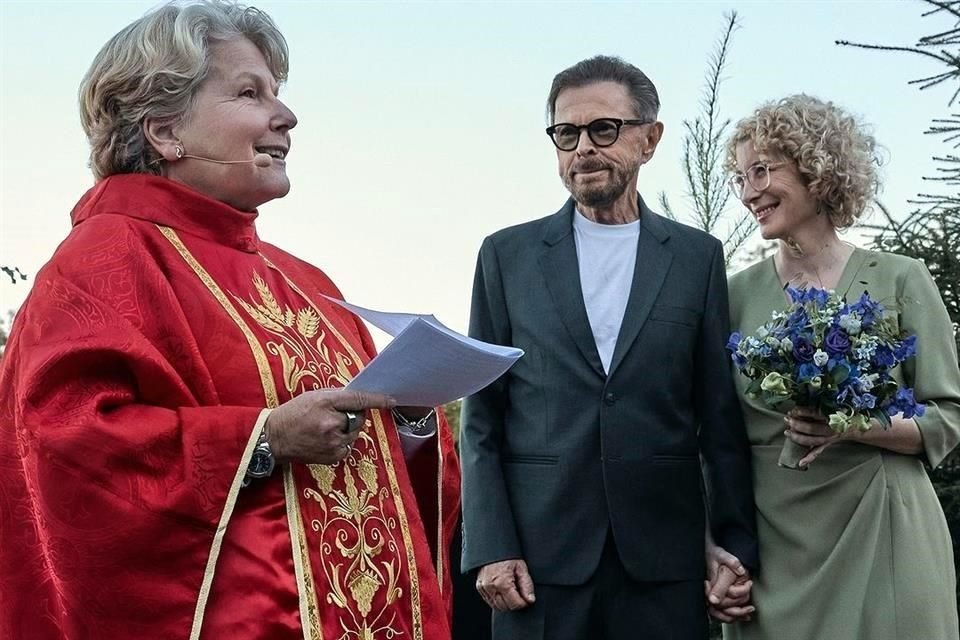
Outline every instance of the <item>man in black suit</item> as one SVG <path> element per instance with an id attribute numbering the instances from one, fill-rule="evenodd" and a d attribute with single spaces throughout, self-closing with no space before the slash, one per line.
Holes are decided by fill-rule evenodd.
<path id="1" fill-rule="evenodd" d="M 758 566 L 749 448 L 725 350 L 728 333 L 727 291 L 721 243 L 707 234 L 654 214 L 637 194 L 638 169 L 652 158 L 663 131 L 656 88 L 639 69 L 617 58 L 597 56 L 557 74 L 547 102 L 552 125 L 546 130 L 556 146 L 560 177 L 572 196 L 557 214 L 496 232 L 480 248 L 473 292 L 470 333 L 481 340 L 524 348 L 525 356 L 499 381 L 465 401 L 461 446 L 463 473 L 463 570 L 477 570 L 477 588 L 493 610 L 494 640 L 702 639 L 708 635 L 704 587 L 707 510 L 713 539 L 751 570 Z"/>

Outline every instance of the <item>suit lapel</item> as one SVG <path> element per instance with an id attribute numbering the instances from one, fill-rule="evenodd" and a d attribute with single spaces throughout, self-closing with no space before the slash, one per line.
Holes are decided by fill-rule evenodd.
<path id="1" fill-rule="evenodd" d="M 574 200 L 570 199 L 563 208 L 548 221 L 544 239 L 545 247 L 539 259 L 542 274 L 560 318 L 580 352 L 593 369 L 601 376 L 605 375 L 584 305 L 575 243 L 572 228 L 572 218 L 574 210 Z"/>
<path id="2" fill-rule="evenodd" d="M 612 376 L 639 334 L 647 319 L 662 286 L 673 259 L 673 253 L 664 245 L 670 234 L 659 217 L 646 207 L 642 199 L 638 196 L 641 215 L 641 224 L 637 250 L 638 252 L 628 301 L 610 366 L 609 376 Z"/>

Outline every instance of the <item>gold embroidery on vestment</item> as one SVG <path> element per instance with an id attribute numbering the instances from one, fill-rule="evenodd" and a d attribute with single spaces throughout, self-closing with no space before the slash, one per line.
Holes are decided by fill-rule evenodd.
<path id="1" fill-rule="evenodd" d="M 335 465 L 307 465 L 319 491 L 312 488 L 304 488 L 304 496 L 318 503 L 322 516 L 311 521 L 310 526 L 322 539 L 321 556 L 335 558 L 322 566 L 331 588 L 326 602 L 345 611 L 350 617 L 351 625 L 340 624 L 347 630 L 354 632 L 358 638 L 394 637 L 400 633 L 395 627 L 393 617 L 386 619 L 390 606 L 404 594 L 397 583 L 400 567 L 399 545 L 394 532 L 397 528 L 396 519 L 384 515 L 384 501 L 389 499 L 389 492 L 379 486 L 376 462 L 378 453 L 371 436 L 362 431 L 350 455 Z M 386 558 L 379 558 L 385 547 L 393 552 Z M 342 474 L 342 489 L 333 483 Z M 374 602 L 382 590 L 383 597 Z"/>
<path id="2" fill-rule="evenodd" d="M 391 607 L 404 593 L 398 582 L 405 549 L 411 582 L 414 640 L 422 640 L 422 623 L 419 605 L 419 591 L 412 541 L 388 447 L 384 426 L 377 412 L 372 412 L 377 441 L 368 433 L 361 431 L 348 457 L 334 465 L 307 465 L 316 486 L 303 489 L 303 496 L 317 503 L 323 515 L 309 522 L 310 529 L 319 535 L 321 566 L 328 584 L 327 602 L 342 611 L 338 620 L 343 632 L 339 640 L 393 638 L 401 634 Z M 309 299 L 286 278 L 287 284 L 311 306 L 295 310 L 281 305 L 260 276 L 255 274 L 252 279 L 256 295 L 245 299 L 233 293 L 234 300 L 258 324 L 275 338 L 266 343 L 267 351 L 280 360 L 284 385 L 291 397 L 312 389 L 344 387 L 362 363 L 358 355 Z M 296 504 L 296 514 L 289 516 L 296 555 L 304 556 L 297 571 L 302 590 L 316 598 L 314 582 L 306 550 L 310 543 L 305 539 L 301 506 Z M 385 467 L 392 491 L 379 485 L 376 462 L 383 451 Z M 306 617 L 313 629 L 317 609 L 307 597 L 305 610 L 301 605 L 301 618 Z M 330 350 L 326 342 L 328 330 L 350 354 Z M 385 516 L 385 502 L 393 497 L 399 518 Z M 298 491 L 292 474 L 284 482 L 293 488 L 288 494 Z M 405 542 L 402 546 L 395 535 L 398 527 Z M 379 557 L 385 548 L 393 552 L 386 558 Z"/>
<path id="3" fill-rule="evenodd" d="M 283 478 L 286 507 L 293 552 L 295 572 L 297 579 L 302 630 L 305 640 L 323 640 L 322 625 L 320 620 L 314 578 L 309 558 L 308 545 L 303 525 L 296 484 L 291 465 L 285 465 Z"/>
<path id="4" fill-rule="evenodd" d="M 277 339 L 266 342 L 267 351 L 280 359 L 284 386 L 292 397 L 308 390 L 342 387 L 346 385 L 352 377 L 350 370 L 358 361 L 337 352 L 331 355 L 328 347 L 325 343 L 326 331 L 320 330 L 320 316 L 314 309 L 307 307 L 294 311 L 287 307 L 281 308 L 268 286 L 259 275 L 254 275 L 253 283 L 260 299 L 248 301 L 233 293 L 234 299 L 261 327 Z"/>
<path id="5" fill-rule="evenodd" d="M 278 398 L 271 370 L 262 346 L 218 285 L 204 268 L 194 257 L 184 245 L 174 230 L 157 224 L 158 229 L 171 243 L 222 307 L 231 319 L 235 322 L 247 341 L 256 363 L 265 397 L 266 407 L 273 408 L 279 406 Z"/>
<path id="6" fill-rule="evenodd" d="M 369 449 L 374 451 L 378 450 L 382 453 L 384 466 L 390 486 L 386 494 L 393 498 L 404 546 L 410 585 L 410 600 L 411 604 L 413 640 L 423 640 L 423 626 L 419 577 L 416 569 L 417 565 L 411 531 L 390 450 L 386 430 L 379 411 L 370 411 L 373 425 L 372 431 L 376 434 L 376 448 L 372 439 L 369 444 Z M 290 288 L 308 302 L 322 322 L 343 347 L 358 370 L 362 365 L 362 360 L 352 346 L 324 315 L 314 301 L 301 290 L 294 282 L 266 257 L 260 254 L 266 265 L 278 273 L 285 281 Z M 439 548 L 441 543 L 438 539 L 438 555 L 445 552 Z M 369 640 L 361 636 L 361 640 Z M 355 457 L 356 452 L 350 455 Z"/>

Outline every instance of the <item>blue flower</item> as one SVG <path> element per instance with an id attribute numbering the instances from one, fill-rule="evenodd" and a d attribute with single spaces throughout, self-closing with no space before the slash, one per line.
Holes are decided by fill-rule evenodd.
<path id="1" fill-rule="evenodd" d="M 879 344 L 875 350 L 871 362 L 873 366 L 882 369 L 887 369 L 891 368 L 897 364 L 896 356 L 891 348 L 885 344 Z"/>
<path id="2" fill-rule="evenodd" d="M 788 330 L 795 334 L 806 327 L 809 323 L 809 318 L 806 310 L 802 307 L 798 307 L 788 315 L 786 321 Z"/>
<path id="3" fill-rule="evenodd" d="M 850 378 L 859 375 L 858 371 L 845 359 L 839 360 L 831 360 L 828 364 L 828 370 L 830 373 L 830 378 L 838 385 L 844 384 Z"/>
<path id="4" fill-rule="evenodd" d="M 832 327 L 825 336 L 824 342 L 825 350 L 832 355 L 837 355 L 846 353 L 851 344 L 849 338 L 846 333 L 838 327 Z"/>
<path id="5" fill-rule="evenodd" d="M 911 335 L 903 340 L 901 343 L 894 348 L 894 355 L 898 361 L 903 361 L 915 355 L 917 351 L 916 346 L 916 335 Z"/>
<path id="6" fill-rule="evenodd" d="M 726 348 L 732 352 L 737 352 L 740 343 L 742 338 L 741 333 L 735 330 L 730 336 L 726 345 Z"/>
<path id="7" fill-rule="evenodd" d="M 814 364 L 810 363 L 803 363 L 798 369 L 798 378 L 801 380 L 808 380 L 816 376 L 821 375 L 821 369 Z"/>
<path id="8" fill-rule="evenodd" d="M 788 286 L 786 289 L 786 292 L 792 303 L 797 304 L 803 304 L 806 299 L 806 291 L 805 289 Z"/>
<path id="9" fill-rule="evenodd" d="M 809 303 L 813 303 L 816 307 L 820 308 L 824 307 L 829 299 L 830 293 L 826 290 L 814 288 L 797 288 L 787 286 L 786 291 L 791 301 L 795 305 L 803 305 Z"/>
<path id="10" fill-rule="evenodd" d="M 797 362 L 805 363 L 812 362 L 816 349 L 809 339 L 804 336 L 798 336 L 793 341 L 793 355 Z"/>
<path id="11" fill-rule="evenodd" d="M 882 304 L 871 299 L 868 293 L 864 292 L 856 303 L 851 306 L 851 310 L 859 314 L 862 323 L 864 327 L 868 327 L 875 323 L 877 318 L 882 316 L 884 309 Z"/>
<path id="12" fill-rule="evenodd" d="M 827 290 L 814 288 L 809 290 L 809 295 L 808 299 L 814 302 L 819 308 L 823 308 L 828 302 L 830 294 Z"/>
<path id="13" fill-rule="evenodd" d="M 864 393 L 852 399 L 855 409 L 871 409 L 875 408 L 877 398 L 875 395 L 868 393 Z"/>
<path id="14" fill-rule="evenodd" d="M 915 416 L 922 416 L 925 411 L 925 406 L 917 403 L 914 394 L 913 389 L 909 388 L 898 389 L 890 406 L 887 410 L 889 416 L 898 413 L 902 413 L 904 418 L 911 418 Z"/>

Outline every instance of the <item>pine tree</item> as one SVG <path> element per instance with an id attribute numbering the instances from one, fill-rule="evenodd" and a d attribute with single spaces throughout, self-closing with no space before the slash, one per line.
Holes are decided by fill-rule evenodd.
<path id="1" fill-rule="evenodd" d="M 724 14 L 725 25 L 709 59 L 700 105 L 701 111 L 695 119 L 682 121 L 686 131 L 683 140 L 683 169 L 686 185 L 685 194 L 692 205 L 691 220 L 695 226 L 715 236 L 719 222 L 725 217 L 730 196 L 723 164 L 727 134 L 731 120 L 720 116 L 719 107 L 720 90 L 734 32 L 739 28 L 738 15 L 734 10 Z M 753 225 L 749 213 L 745 211 L 735 217 L 722 238 L 727 264 L 752 233 Z M 670 219 L 678 219 L 664 191 L 658 197 L 662 209 Z"/>
<path id="2" fill-rule="evenodd" d="M 914 257 L 924 262 L 934 278 L 954 325 L 954 336 L 960 352 L 960 189 L 960 158 L 953 152 L 960 144 L 960 114 L 955 113 L 945 118 L 934 119 L 925 133 L 942 137 L 950 151 L 934 157 L 935 173 L 922 179 L 934 189 L 924 188 L 911 203 L 917 206 L 904 220 L 897 220 L 883 205 L 878 206 L 886 219 L 885 224 L 870 226 L 876 233 L 874 240 L 875 248 Z M 838 45 L 890 52 L 904 52 L 935 60 L 942 64 L 941 72 L 911 81 L 923 90 L 946 84 L 954 89 L 946 105 L 953 108 L 960 94 L 960 1 L 941 2 L 934 0 L 923 0 L 933 8 L 922 13 L 923 17 L 937 16 L 948 19 L 952 24 L 920 39 L 914 46 L 893 46 L 836 41 Z M 931 478 L 947 518 L 953 540 L 955 561 L 960 574 L 960 451 L 955 451 L 946 463 L 931 473 Z"/>

